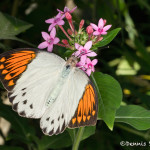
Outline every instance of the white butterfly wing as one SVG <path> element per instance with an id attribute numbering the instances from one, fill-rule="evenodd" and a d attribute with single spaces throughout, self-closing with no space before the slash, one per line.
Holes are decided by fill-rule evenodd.
<path id="1" fill-rule="evenodd" d="M 85 97 L 86 89 L 90 89 L 88 88 L 90 85 L 94 93 L 94 91 L 90 83 L 90 81 L 86 74 L 84 72 L 77 68 L 73 68 L 69 75 L 67 80 L 62 89 L 59 95 L 55 101 L 45 112 L 41 119 L 40 124 L 41 127 L 44 133 L 50 135 L 56 134 L 56 135 L 64 131 L 64 130 L 67 126 L 71 128 L 88 125 L 95 124 L 97 119 L 96 120 L 97 113 L 93 114 L 94 117 L 88 120 L 83 120 L 83 114 L 87 115 L 86 116 L 86 117 L 91 114 L 88 106 L 90 106 L 90 102 L 87 101 L 95 100 L 95 104 L 91 103 L 91 111 L 93 111 L 95 107 L 95 112 L 97 112 L 97 100 L 95 96 L 93 97 L 89 95 L 89 97 Z M 85 105 L 85 108 L 80 109 L 81 105 L 79 106 L 80 103 L 82 103 L 82 106 Z M 72 121 L 75 117 L 77 121 Z M 82 117 L 80 121 L 79 119 L 80 115 Z M 82 101 L 85 99 L 84 103 Z M 85 114 L 86 112 L 87 110 L 87 114 Z M 78 112 L 80 113 L 75 113 Z M 92 121 L 90 120 L 93 119 Z"/>
<path id="2" fill-rule="evenodd" d="M 32 51 L 35 52 L 36 58 L 32 60 L 32 62 L 31 63 L 27 65 L 27 69 L 21 74 L 21 78 L 17 79 L 16 83 L 11 91 L 9 91 L 9 98 L 13 105 L 13 109 L 19 113 L 22 116 L 30 118 L 40 118 L 43 114 L 47 108 L 45 104 L 47 99 L 58 79 L 58 76 L 65 63 L 65 61 L 60 57 L 54 54 L 42 51 L 37 51 L 39 52 Z M 20 51 L 16 51 L 16 54 L 21 53 Z M 8 68 L 6 67 L 10 64 L 6 64 L 5 68 Z M 19 63 L 21 64 L 24 59 Z M 25 57 L 22 54 L 21 57 Z M 11 57 L 7 59 L 9 59 L 13 56 L 9 56 Z"/>

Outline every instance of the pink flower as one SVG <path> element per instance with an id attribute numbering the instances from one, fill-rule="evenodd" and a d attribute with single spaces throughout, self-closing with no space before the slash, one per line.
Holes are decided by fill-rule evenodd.
<path id="1" fill-rule="evenodd" d="M 75 7 L 71 10 L 65 6 L 64 8 L 64 12 L 58 9 L 57 10 L 59 13 L 64 14 L 67 12 L 69 13 L 73 13 L 74 11 L 77 7 L 78 6 Z"/>
<path id="2" fill-rule="evenodd" d="M 96 59 L 95 59 L 91 61 L 88 57 L 86 60 L 86 65 L 84 67 L 86 68 L 86 72 L 89 77 L 92 71 L 93 73 L 95 70 L 94 66 L 97 64 L 98 60 Z"/>
<path id="3" fill-rule="evenodd" d="M 76 65 L 76 67 L 80 68 L 81 70 L 85 71 L 85 67 L 83 66 L 85 66 L 85 62 L 82 60 L 80 60 Z"/>
<path id="4" fill-rule="evenodd" d="M 62 16 L 61 13 L 58 13 L 56 17 L 46 20 L 45 22 L 51 24 L 49 27 L 48 31 L 52 31 L 50 30 L 57 25 L 64 25 L 65 23 L 62 19 L 66 16 Z"/>
<path id="5" fill-rule="evenodd" d="M 79 51 L 77 51 L 74 53 L 72 54 L 76 56 L 76 57 L 80 57 L 83 59 L 81 59 L 83 63 L 84 61 L 85 63 L 85 61 L 87 57 L 87 56 L 92 57 L 97 56 L 97 54 L 89 49 L 92 47 L 92 41 L 88 41 L 84 46 L 84 47 L 76 43 L 75 44 L 75 48 Z"/>
<path id="6" fill-rule="evenodd" d="M 59 38 L 55 37 L 56 35 L 56 31 L 55 27 L 51 30 L 50 35 L 48 33 L 44 32 L 42 32 L 42 37 L 43 37 L 45 41 L 40 44 L 39 44 L 38 48 L 41 49 L 43 49 L 47 47 L 47 50 L 50 52 L 52 52 L 53 49 L 53 45 L 58 43 L 60 41 Z"/>
<path id="7" fill-rule="evenodd" d="M 110 29 L 112 25 L 110 25 L 104 26 L 106 22 L 106 20 L 104 20 L 101 18 L 98 23 L 98 26 L 92 23 L 89 24 L 92 26 L 95 31 L 94 30 L 93 35 L 105 35 L 108 33 L 106 31 Z"/>

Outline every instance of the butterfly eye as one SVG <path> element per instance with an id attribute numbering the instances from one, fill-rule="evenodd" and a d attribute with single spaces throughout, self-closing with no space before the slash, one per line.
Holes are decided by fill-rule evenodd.
<path id="1" fill-rule="evenodd" d="M 70 65 L 68 65 L 67 64 L 66 69 L 70 69 Z"/>

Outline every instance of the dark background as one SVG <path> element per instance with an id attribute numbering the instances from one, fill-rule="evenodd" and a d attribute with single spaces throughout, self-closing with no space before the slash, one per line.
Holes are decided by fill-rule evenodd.
<path id="1" fill-rule="evenodd" d="M 149 84 L 150 76 L 149 77 L 150 69 L 150 62 L 149 58 L 150 50 L 150 11 L 150 1 L 148 0 L 107 0 L 73 0 L 75 1 L 67 0 L 4 0 L 0 0 L 0 11 L 16 18 L 34 25 L 29 29 L 17 35 L 18 38 L 33 44 L 36 47 L 42 40 L 41 31 L 47 31 L 49 25 L 45 23 L 45 20 L 56 15 L 56 9 L 64 10 L 63 9 L 65 5 L 71 8 L 77 5 L 78 8 L 73 15 L 73 17 L 77 25 L 81 19 L 85 19 L 85 27 L 91 22 L 96 24 L 101 17 L 106 19 L 108 24 L 112 24 L 111 30 L 120 27 L 122 29 L 115 39 L 109 44 L 109 48 L 100 48 L 98 58 L 99 62 L 96 68 L 100 71 L 111 75 L 120 82 L 124 95 L 122 105 L 127 104 L 131 104 L 140 105 L 148 109 L 150 108 L 150 82 Z M 139 142 L 148 142 L 150 138 L 149 131 L 138 131 L 125 124 L 115 123 L 114 130 L 110 131 L 103 121 L 98 121 L 97 126 L 96 133 L 80 143 L 80 149 L 89 150 L 103 150 L 107 149 L 111 150 L 120 149 L 128 150 L 139 149 L 150 149 L 147 147 L 134 147 L 130 146 L 120 147 L 120 141 Z M 18 146 L 27 149 L 41 149 L 36 147 L 36 139 L 31 139 L 21 143 L 19 137 L 14 139 L 15 133 L 14 128 L 10 128 L 9 132 L 5 136 L 1 130 L 1 134 L 5 145 L 13 147 Z M 1 39 L 0 42 L 0 53 L 10 49 L 26 47 L 31 47 L 31 44 L 27 44 L 15 40 Z M 42 134 L 39 128 L 39 122 L 30 120 L 28 125 L 35 128 L 36 136 L 41 137 Z M 56 46 L 56 53 L 61 55 L 65 51 L 61 48 Z M 63 146 L 59 149 L 71 149 L 70 144 Z M 1 87 L 0 91 L 2 96 L 5 90 Z M 10 108 L 9 107 L 10 113 L 13 113 Z M 26 118 L 21 121 L 26 121 Z M 141 75 L 148 75 L 146 77 Z"/>

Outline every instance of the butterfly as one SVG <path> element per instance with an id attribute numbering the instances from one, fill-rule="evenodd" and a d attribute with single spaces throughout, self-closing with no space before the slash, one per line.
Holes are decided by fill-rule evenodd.
<path id="1" fill-rule="evenodd" d="M 74 128 L 84 126 L 88 126 L 95 125 L 97 121 L 98 104 L 98 100 L 95 88 L 88 76 L 80 69 L 76 67 L 77 62 L 77 58 L 74 56 L 72 56 L 66 61 L 57 55 L 56 54 L 41 50 L 29 48 L 22 48 L 13 50 L 0 54 L 0 79 L 3 85 L 7 90 L 9 99 L 12 104 L 12 109 L 17 112 L 20 116 L 30 118 L 40 119 L 40 126 L 44 134 L 49 135 L 56 135 L 63 132 L 67 128 Z"/>

